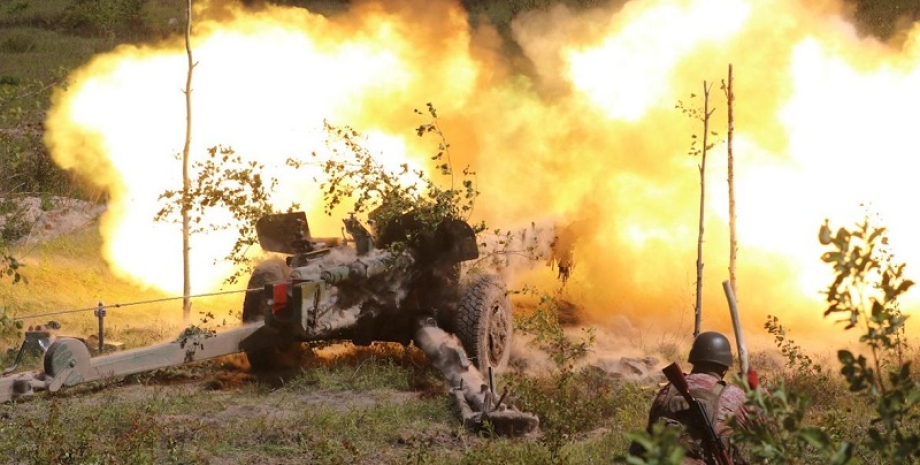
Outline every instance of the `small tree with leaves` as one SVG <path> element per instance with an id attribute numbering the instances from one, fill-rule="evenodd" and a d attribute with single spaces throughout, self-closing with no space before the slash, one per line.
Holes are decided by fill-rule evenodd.
<path id="1" fill-rule="evenodd" d="M 888 241 L 886 228 L 878 225 L 878 219 L 868 214 L 852 229 L 840 228 L 833 236 L 828 225 L 823 225 L 818 237 L 822 243 L 832 248 L 821 259 L 833 267 L 837 276 L 826 292 L 828 306 L 824 316 L 840 317 L 847 330 L 862 328 L 863 332 L 859 339 L 867 350 L 869 357 L 846 350 L 838 350 L 838 358 L 842 365 L 841 372 L 848 382 L 851 391 L 862 394 L 875 404 L 876 416 L 868 426 L 865 445 L 876 453 L 886 463 L 916 463 L 920 457 L 920 412 L 920 387 L 912 371 L 911 363 L 902 359 L 903 333 L 907 316 L 900 310 L 898 299 L 915 284 L 904 275 L 905 264 L 897 263 Z"/>
<path id="2" fill-rule="evenodd" d="M 710 107 L 709 97 L 712 84 L 703 81 L 703 107 L 688 107 L 682 101 L 678 101 L 677 107 L 687 116 L 700 121 L 703 127 L 702 140 L 701 144 L 697 135 L 693 133 L 689 154 L 700 159 L 698 166 L 700 181 L 700 195 L 696 270 L 696 297 L 694 309 L 694 338 L 700 333 L 702 322 L 702 302 L 703 270 L 704 266 L 702 253 L 703 251 L 705 215 L 705 195 L 706 189 L 705 178 L 707 157 L 708 151 L 715 145 L 708 140 L 710 135 L 717 136 L 716 132 L 710 131 L 709 126 L 710 119 L 715 109 Z M 691 98 L 695 98 L 696 94 L 691 94 Z"/>
<path id="3" fill-rule="evenodd" d="M 208 149 L 207 157 L 192 164 L 191 170 L 197 174 L 189 180 L 188 187 L 181 190 L 167 190 L 159 196 L 163 206 L 154 219 L 158 221 L 168 221 L 183 213 L 188 214 L 189 234 L 199 234 L 207 231 L 232 230 L 237 233 L 233 246 L 224 258 L 237 266 L 237 271 L 226 279 L 228 283 L 235 283 L 243 272 L 249 269 L 251 264 L 247 253 L 250 247 L 258 243 L 255 227 L 258 220 L 277 211 L 272 203 L 271 195 L 278 183 L 277 179 L 263 176 L 265 166 L 259 162 L 245 160 L 230 147 L 215 146 Z M 223 222 L 215 223 L 211 219 L 211 210 L 221 210 L 229 213 L 229 218 Z M 290 209 L 297 208 L 295 203 Z"/>
<path id="4" fill-rule="evenodd" d="M 785 463 L 826 463 L 840 465 L 853 463 L 855 452 L 861 448 L 864 460 L 873 463 L 917 463 L 920 458 L 920 435 L 918 403 L 920 399 L 920 387 L 912 371 L 911 363 L 902 359 L 903 332 L 906 317 L 900 310 L 898 299 L 915 284 L 904 276 L 905 265 L 897 263 L 888 242 L 886 228 L 878 225 L 878 219 L 868 214 L 851 229 L 840 228 L 834 233 L 827 222 L 819 230 L 820 243 L 830 248 L 820 259 L 832 266 L 836 276 L 825 292 L 828 305 L 824 317 L 839 317 L 846 330 L 862 328 L 863 333 L 859 338 L 869 356 L 844 349 L 837 351 L 842 373 L 851 391 L 875 405 L 875 414 L 866 425 L 862 425 L 852 441 L 835 441 L 824 428 L 806 426 L 803 421 L 806 404 L 798 394 L 787 390 L 781 385 L 770 393 L 754 389 L 748 395 L 756 414 L 747 428 L 738 428 L 740 438 L 754 457 L 766 460 L 781 460 Z"/>

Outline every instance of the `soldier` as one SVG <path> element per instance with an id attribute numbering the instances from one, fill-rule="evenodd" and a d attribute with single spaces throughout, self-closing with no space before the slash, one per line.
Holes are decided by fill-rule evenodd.
<path id="1" fill-rule="evenodd" d="M 730 343 L 725 336 L 717 332 L 705 332 L 698 335 L 693 344 L 687 361 L 693 365 L 692 372 L 685 377 L 692 397 L 703 404 L 717 435 L 721 439 L 733 465 L 745 465 L 749 463 L 741 456 L 737 447 L 729 441 L 730 430 L 727 423 L 729 417 L 734 416 L 739 420 L 739 424 L 743 425 L 748 421 L 744 406 L 746 398 L 745 391 L 737 386 L 728 384 L 722 379 L 733 361 Z M 650 433 L 653 424 L 662 422 L 669 426 L 686 427 L 686 432 L 682 437 L 682 442 L 688 448 L 684 464 L 702 465 L 719 464 L 707 449 L 704 442 L 705 432 L 700 429 L 706 427 L 691 417 L 688 403 L 675 387 L 669 384 L 659 391 L 651 407 L 647 429 Z M 629 455 L 642 456 L 644 452 L 642 446 L 634 442 L 630 445 Z"/>

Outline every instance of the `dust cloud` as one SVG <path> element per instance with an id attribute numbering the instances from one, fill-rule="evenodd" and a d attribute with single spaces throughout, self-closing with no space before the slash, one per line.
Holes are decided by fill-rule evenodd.
<path id="1" fill-rule="evenodd" d="M 868 204 L 883 217 L 901 261 L 920 264 L 920 224 L 910 212 L 920 184 L 913 181 L 913 132 L 920 101 L 920 24 L 906 30 L 894 44 L 857 34 L 849 10 L 837 1 L 749 0 L 678 0 L 614 1 L 607 6 L 578 11 L 559 5 L 519 15 L 501 32 L 452 1 L 353 1 L 349 10 L 326 17 L 300 9 L 269 6 L 253 10 L 227 2 L 199 2 L 194 28 L 193 157 L 203 156 L 207 147 L 221 144 L 265 165 L 267 173 L 282 180 L 274 196 L 280 208 L 295 200 L 307 210 L 312 232 L 322 236 L 338 236 L 341 216 L 324 217 L 314 167 L 292 172 L 283 165 L 287 157 L 304 157 L 324 147 L 323 120 L 357 128 L 389 167 L 405 163 L 430 169 L 438 140 L 416 136 L 414 128 L 426 122 L 425 103 L 435 105 L 454 168 L 472 167 L 480 194 L 471 218 L 495 228 L 517 231 L 534 223 L 564 228 L 573 246 L 571 275 L 563 291 L 595 324 L 691 332 L 700 196 L 700 157 L 689 156 L 693 134 L 702 134 L 702 124 L 674 107 L 702 108 L 704 89 L 709 89 L 713 146 L 705 171 L 704 328 L 731 330 L 721 283 L 728 278 L 728 205 L 726 175 L 727 102 L 721 86 L 730 63 L 734 70 L 734 148 L 738 238 L 738 295 L 745 326 L 755 333 L 771 313 L 789 326 L 827 331 L 820 292 L 832 279 L 815 234 L 826 217 L 836 226 L 849 226 L 862 217 L 861 204 Z M 111 201 L 103 225 L 107 261 L 124 277 L 174 293 L 180 286 L 180 237 L 176 225 L 152 224 L 159 193 L 179 186 L 179 154 L 184 138 L 185 51 L 181 36 L 157 43 L 119 47 L 72 73 L 68 91 L 59 93 L 47 119 L 47 142 L 57 162 L 108 191 Z M 199 292 L 217 287 L 229 268 L 212 264 L 226 253 L 230 238 L 216 234 L 193 239 L 193 284 Z M 512 288 L 529 284 L 557 290 L 556 271 L 542 262 L 513 274 Z"/>

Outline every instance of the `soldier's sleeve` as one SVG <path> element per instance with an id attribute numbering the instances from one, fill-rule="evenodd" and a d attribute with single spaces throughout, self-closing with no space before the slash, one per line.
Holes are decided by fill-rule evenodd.
<path id="1" fill-rule="evenodd" d="M 720 428 L 727 428 L 727 421 L 729 417 L 733 417 L 737 419 L 738 423 L 741 427 L 745 427 L 748 423 L 749 419 L 745 405 L 746 399 L 746 395 L 745 391 L 738 387 L 733 385 L 727 385 L 720 400 Z"/>
<path id="2" fill-rule="evenodd" d="M 647 432 L 651 432 L 652 425 L 662 416 L 664 407 L 668 396 L 668 392 L 670 385 L 670 383 L 660 389 L 653 400 L 652 405 L 649 412 L 649 416 L 647 424 Z"/>

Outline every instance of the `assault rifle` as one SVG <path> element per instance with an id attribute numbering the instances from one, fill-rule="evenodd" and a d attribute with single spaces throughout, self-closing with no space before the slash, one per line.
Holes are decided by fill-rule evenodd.
<path id="1" fill-rule="evenodd" d="M 708 452 L 716 461 L 720 465 L 733 465 L 728 453 L 721 440 L 716 433 L 715 429 L 710 417 L 702 403 L 691 395 L 687 381 L 678 363 L 674 362 L 661 370 L 668 380 L 678 391 L 681 395 L 689 404 L 692 417 L 698 424 L 704 436 L 704 446 Z"/>

